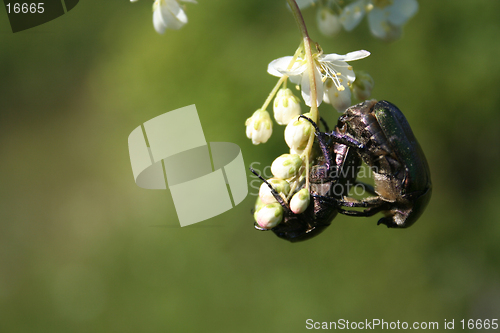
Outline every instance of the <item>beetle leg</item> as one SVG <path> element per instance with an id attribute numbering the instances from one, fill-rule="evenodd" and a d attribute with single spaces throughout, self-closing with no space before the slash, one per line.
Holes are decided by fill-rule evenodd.
<path id="1" fill-rule="evenodd" d="M 318 142 L 324 158 L 325 158 L 327 168 L 330 170 L 330 167 L 334 165 L 334 162 L 331 155 L 329 151 L 329 148 L 327 144 L 325 139 L 326 133 L 320 131 L 320 130 L 316 123 L 309 118 L 302 115 L 298 118 L 302 118 L 305 119 L 310 122 L 315 129 L 315 134 L 318 140 Z M 327 127 L 325 122 L 324 124 L 326 128 Z"/>
<path id="2" fill-rule="evenodd" d="M 337 203 L 339 206 L 350 207 L 374 207 L 379 206 L 382 204 L 380 202 L 360 201 L 355 202 L 349 201 L 337 201 Z"/>
<path id="3" fill-rule="evenodd" d="M 382 217 L 377 223 L 377 225 L 383 224 L 387 226 L 389 228 L 401 228 L 402 226 L 395 223 L 392 219 L 387 217 Z"/>
<path id="4" fill-rule="evenodd" d="M 373 207 L 378 206 L 384 203 L 383 200 L 381 203 L 379 200 L 371 202 L 369 201 L 344 201 L 337 199 L 333 197 L 319 195 L 317 194 L 311 193 L 310 195 L 315 198 L 321 199 L 322 200 L 326 202 L 334 203 L 338 206 L 351 207 Z"/>
<path id="5" fill-rule="evenodd" d="M 362 150 L 366 149 L 366 146 L 362 143 L 345 134 L 343 134 L 339 133 L 334 130 L 334 131 L 328 133 L 324 133 L 324 135 L 329 136 L 334 138 L 337 143 L 343 144 L 349 147 L 357 148 Z"/>
<path id="6" fill-rule="evenodd" d="M 292 212 L 287 204 L 279 194 L 266 179 L 265 179 L 252 168 L 250 166 L 249 170 L 253 173 L 265 183 L 266 183 L 269 188 L 270 188 L 271 192 L 274 197 L 283 208 L 285 211 L 293 214 L 293 212 Z"/>
<path id="7" fill-rule="evenodd" d="M 325 196 L 312 193 L 310 195 L 315 198 L 317 198 L 325 201 L 326 202 L 330 202 L 335 203 L 339 200 L 333 197 Z"/>
<path id="8" fill-rule="evenodd" d="M 254 228 L 261 231 L 268 231 L 272 229 L 266 229 L 259 226 L 257 222 L 254 222 Z"/>
<path id="9" fill-rule="evenodd" d="M 362 186 L 364 189 L 366 191 L 371 194 L 376 196 L 378 194 L 375 191 L 373 186 L 359 181 L 355 181 L 355 186 L 358 185 Z"/>
<path id="10" fill-rule="evenodd" d="M 378 197 L 372 197 L 359 202 L 339 201 L 337 203 L 339 207 L 337 208 L 340 213 L 345 215 L 354 216 L 371 216 L 383 210 L 388 210 L 388 203 L 384 201 Z M 351 207 L 371 207 L 362 211 L 351 211 L 340 208 L 340 206 Z"/>
<path id="11" fill-rule="evenodd" d="M 328 126 L 325 120 L 321 117 L 320 116 L 320 120 L 322 124 L 325 129 L 325 132 L 329 132 L 330 131 Z"/>
<path id="12" fill-rule="evenodd" d="M 318 136 L 318 132 L 319 133 L 325 136 L 329 136 L 334 138 L 338 143 L 347 145 L 347 146 L 361 149 L 365 149 L 365 145 L 345 134 L 337 133 L 339 132 L 333 131 L 328 133 L 324 133 L 320 131 L 316 123 L 309 118 L 303 115 L 299 116 L 299 118 L 302 118 L 308 120 L 314 127 L 316 131 L 316 136 Z M 319 141 L 319 136 L 318 139 Z"/>
<path id="13" fill-rule="evenodd" d="M 311 196 L 318 199 L 324 201 L 322 202 L 326 202 L 331 203 L 336 205 L 338 200 L 332 197 L 320 195 L 312 193 L 310 193 L 310 197 Z"/>
<path id="14" fill-rule="evenodd" d="M 419 191 L 406 194 L 402 196 L 405 200 L 411 201 L 415 201 L 416 200 L 420 197 L 426 194 L 429 190 L 428 189 L 425 191 Z"/>
<path id="15" fill-rule="evenodd" d="M 379 207 L 374 207 L 367 209 L 363 211 L 355 211 L 345 210 L 341 208 L 337 208 L 338 212 L 344 215 L 351 216 L 364 217 L 368 217 L 372 216 L 381 211 L 384 210 L 385 206 L 377 206 Z"/>

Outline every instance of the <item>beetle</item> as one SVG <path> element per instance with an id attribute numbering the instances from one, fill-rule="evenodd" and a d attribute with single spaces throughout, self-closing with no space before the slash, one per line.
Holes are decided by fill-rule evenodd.
<path id="1" fill-rule="evenodd" d="M 339 130 L 329 133 L 320 131 L 315 122 L 304 116 L 300 116 L 309 121 L 314 126 L 316 137 L 321 154 L 314 159 L 309 174 L 311 200 L 306 210 L 301 214 L 296 214 L 291 211 L 288 204 L 273 188 L 268 182 L 252 169 L 249 169 L 269 186 L 274 197 L 283 208 L 284 212 L 283 221 L 271 230 L 280 238 L 293 242 L 303 241 L 316 236 L 326 229 L 337 214 L 340 208 L 336 203 L 341 201 L 344 196 L 349 192 L 349 188 L 355 181 L 361 162 L 361 157 L 356 150 L 365 147 L 354 139 Z M 255 222 L 255 228 L 259 230 L 268 230 L 262 228 Z"/>
<path id="2" fill-rule="evenodd" d="M 344 214 L 354 216 L 371 216 L 381 211 L 385 216 L 379 220 L 377 224 L 384 224 L 390 228 L 405 228 L 414 224 L 424 211 L 431 197 L 432 187 L 430 171 L 426 158 L 403 113 L 393 104 L 387 101 L 379 101 L 371 100 L 349 107 L 339 119 L 337 126 L 358 141 L 363 144 L 363 148 L 357 150 L 360 157 L 372 169 L 375 186 L 374 191 L 375 196 L 367 198 L 357 203 L 351 202 L 339 203 L 352 207 L 370 207 L 362 211 L 354 211 L 338 210 Z"/>

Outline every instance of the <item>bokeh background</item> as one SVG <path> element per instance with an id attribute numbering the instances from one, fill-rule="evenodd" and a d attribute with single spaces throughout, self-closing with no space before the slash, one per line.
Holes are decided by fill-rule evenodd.
<path id="1" fill-rule="evenodd" d="M 440 322 L 455 320 L 455 330 L 463 319 L 500 319 L 500 215 L 499 211 L 500 115 L 500 2 L 492 0 L 460 1 L 454 0 L 420 1 L 420 11 L 405 27 L 403 39 L 389 45 L 370 36 L 366 20 L 351 33 L 344 32 L 332 40 L 320 35 L 315 25 L 315 9 L 303 12 L 312 37 L 321 44 L 326 53 L 342 53 L 365 48 L 373 53 L 369 58 L 352 63 L 356 69 L 368 70 L 375 79 L 374 98 L 390 100 L 402 109 L 426 153 L 432 172 L 434 194 L 424 216 L 408 230 L 392 230 L 376 225 L 377 217 L 355 219 L 340 215 L 322 235 L 305 243 L 290 244 L 269 233 L 254 231 L 251 210 L 256 196 L 249 196 L 235 208 L 210 220 L 180 229 L 169 191 L 141 190 L 133 181 L 127 146 L 128 134 L 138 125 L 162 113 L 191 104 L 197 105 L 207 141 L 229 141 L 240 145 L 247 166 L 256 161 L 263 167 L 286 150 L 281 127 L 276 126 L 274 135 L 267 145 L 253 146 L 244 134 L 244 122 L 262 103 L 277 80 L 266 73 L 268 61 L 293 53 L 301 40 L 285 1 L 200 0 L 198 5 L 187 4 L 190 22 L 182 30 L 156 34 L 151 23 L 151 0 L 137 2 L 85 0 L 67 14 L 44 25 L 14 35 L 10 30 L 5 9 L 0 9 L 0 332 L 306 332 L 306 320 L 322 321 L 379 319 L 404 322 Z M 324 104 L 321 115 L 334 124 L 338 113 Z"/>

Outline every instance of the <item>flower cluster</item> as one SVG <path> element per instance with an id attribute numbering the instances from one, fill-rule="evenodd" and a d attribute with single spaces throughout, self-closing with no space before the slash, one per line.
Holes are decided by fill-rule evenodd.
<path id="1" fill-rule="evenodd" d="M 188 22 L 188 19 L 183 9 L 177 0 L 155 0 L 153 4 L 153 24 L 155 29 L 158 33 L 163 34 L 167 28 L 168 29 L 178 30 Z M 197 3 L 195 0 L 179 0 L 184 2 Z M 135 2 L 139 0 L 129 0 L 132 2 Z"/>
<path id="2" fill-rule="evenodd" d="M 258 225 L 262 229 L 271 229 L 280 223 L 283 218 L 283 208 L 273 194 L 268 184 L 270 184 L 284 202 L 290 202 L 289 206 L 291 211 L 296 214 L 300 214 L 304 212 L 308 206 L 310 201 L 310 196 L 308 188 L 302 188 L 296 191 L 303 183 L 305 178 L 305 173 L 304 162 L 299 154 L 283 154 L 273 161 L 271 167 L 271 171 L 274 177 L 268 180 L 267 183 L 262 183 L 259 192 L 259 196 L 256 203 L 254 217 Z"/>
<path id="3" fill-rule="evenodd" d="M 370 55 L 369 51 L 362 50 L 351 52 L 345 55 L 331 54 L 324 55 L 321 51 L 313 55 L 317 94 L 317 103 L 318 107 L 323 101 L 331 105 L 340 112 L 342 112 L 351 105 L 351 87 L 356 77 L 352 67 L 346 62 L 364 58 Z M 275 76 L 280 77 L 287 76 L 291 82 L 300 85 L 302 96 L 306 105 L 311 106 L 311 99 L 309 75 L 307 71 L 307 62 L 303 54 L 299 54 L 295 59 L 292 67 L 288 66 L 294 57 L 290 56 L 280 58 L 271 62 L 268 67 L 268 73 Z"/>
<path id="4" fill-rule="evenodd" d="M 318 5 L 317 20 L 318 29 L 326 36 L 332 36 L 338 33 L 342 27 L 347 31 L 353 30 L 361 21 L 366 15 L 371 33 L 376 37 L 388 41 L 392 41 L 397 39 L 401 36 L 403 25 L 412 17 L 417 13 L 419 6 L 417 0 L 355 0 L 342 7 L 339 1 L 333 0 L 295 0 L 301 9 L 314 5 Z"/>
<path id="5" fill-rule="evenodd" d="M 266 109 L 274 97 L 273 108 L 274 118 L 279 125 L 286 125 L 284 136 L 285 141 L 289 148 L 289 152 L 276 158 L 270 167 L 273 177 L 262 184 L 256 204 L 254 217 L 259 228 L 264 230 L 273 228 L 283 220 L 284 212 L 282 203 L 286 203 L 294 214 L 301 214 L 306 210 L 310 202 L 309 182 L 307 177 L 309 168 L 312 161 L 312 149 L 314 138 L 314 129 L 311 122 L 301 117 L 302 112 L 299 98 L 293 94 L 292 90 L 286 87 L 288 80 L 301 87 L 301 95 L 306 105 L 314 109 L 323 102 L 330 104 L 336 109 L 341 112 L 351 105 L 351 92 L 359 99 L 366 99 L 370 94 L 373 87 L 373 80 L 367 73 L 361 72 L 357 77 L 352 67 L 346 62 L 366 58 L 370 53 L 364 50 L 352 52 L 345 55 L 331 54 L 323 54 L 321 50 L 311 55 L 313 66 L 313 73 L 316 89 L 316 101 L 313 100 L 310 83 L 310 68 L 302 44 L 294 55 L 273 60 L 268 66 L 268 73 L 280 78 L 277 84 L 262 107 L 256 111 L 245 123 L 247 136 L 255 144 L 266 143 L 272 134 L 272 122 L 270 114 Z M 302 115 L 317 122 L 317 116 L 311 112 Z M 269 185 L 273 187 L 274 193 L 270 189 Z"/>

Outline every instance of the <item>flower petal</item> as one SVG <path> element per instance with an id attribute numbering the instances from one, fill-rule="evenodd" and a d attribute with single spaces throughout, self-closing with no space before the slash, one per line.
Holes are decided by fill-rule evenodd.
<path id="1" fill-rule="evenodd" d="M 305 71 L 302 77 L 301 86 L 301 90 L 302 96 L 306 105 L 310 107 L 312 106 L 310 87 L 309 75 L 308 71 Z M 318 68 L 315 65 L 314 69 L 315 73 L 316 88 L 317 94 L 317 107 L 321 104 L 323 100 L 323 84 L 321 74 Z"/>
<path id="2" fill-rule="evenodd" d="M 306 67 L 300 60 L 295 62 L 290 70 L 288 70 L 290 63 L 293 58 L 292 56 L 288 56 L 279 58 L 272 61 L 268 66 L 268 73 L 274 76 L 281 77 L 284 75 L 288 75 L 290 77 L 301 75 L 305 71 Z M 293 83 L 297 84 L 301 81 Z"/>
<path id="3" fill-rule="evenodd" d="M 318 9 L 316 18 L 318 29 L 322 34 L 328 37 L 332 37 L 340 32 L 342 26 L 339 17 L 334 13 L 332 9 L 325 7 L 319 7 Z"/>
<path id="4" fill-rule="evenodd" d="M 360 50 L 356 51 L 350 52 L 344 55 L 335 54 L 331 54 L 323 55 L 319 57 L 318 58 L 319 61 L 327 62 L 338 61 L 344 61 L 344 62 L 357 60 L 365 58 L 369 56 L 371 52 L 364 50 Z"/>
<path id="5" fill-rule="evenodd" d="M 344 90 L 340 91 L 334 86 L 332 86 L 327 92 L 329 101 L 330 103 L 337 111 L 342 112 L 351 105 L 351 91 L 349 87 L 348 86 L 344 86 Z"/>
<path id="6" fill-rule="evenodd" d="M 392 41 L 396 40 L 401 37 L 402 33 L 402 27 L 400 26 L 391 24 L 387 19 L 387 12 L 378 8 L 374 8 L 368 15 L 368 21 L 371 32 L 375 37 L 382 39 L 386 41 Z"/>
<path id="7" fill-rule="evenodd" d="M 390 29 L 387 22 L 386 10 L 374 7 L 368 15 L 368 21 L 371 32 L 376 37 L 384 39 L 388 33 Z"/>
<path id="8" fill-rule="evenodd" d="M 419 5 L 416 0 L 395 0 L 392 6 L 388 7 L 387 9 L 389 13 L 388 20 L 391 24 L 400 26 L 404 24 L 404 23 L 418 12 Z"/>
<path id="9" fill-rule="evenodd" d="M 167 28 L 177 30 L 179 29 L 189 21 L 184 11 L 180 6 L 175 0 L 162 0 L 157 10 L 161 10 L 161 16 L 163 20 L 164 24 Z"/>
<path id="10" fill-rule="evenodd" d="M 351 66 L 344 62 L 338 62 L 340 63 L 336 65 L 336 69 L 340 72 L 340 77 L 343 78 L 347 79 L 348 82 L 353 82 L 355 79 L 355 74 Z"/>
<path id="11" fill-rule="evenodd" d="M 365 0 L 360 0 L 345 6 L 340 16 L 340 20 L 346 31 L 350 31 L 354 29 L 358 25 L 362 19 L 365 13 Z"/>
<path id="12" fill-rule="evenodd" d="M 286 56 L 286 57 L 279 58 L 272 61 L 268 64 L 268 67 L 267 72 L 272 75 L 277 77 L 281 77 L 285 74 L 282 73 L 287 69 L 288 65 L 292 59 L 294 57 L 290 56 Z"/>
<path id="13" fill-rule="evenodd" d="M 165 32 L 166 26 L 166 25 L 162 16 L 161 12 L 162 11 L 158 8 L 154 10 L 153 15 L 153 24 L 155 29 L 159 34 L 163 34 Z"/>

